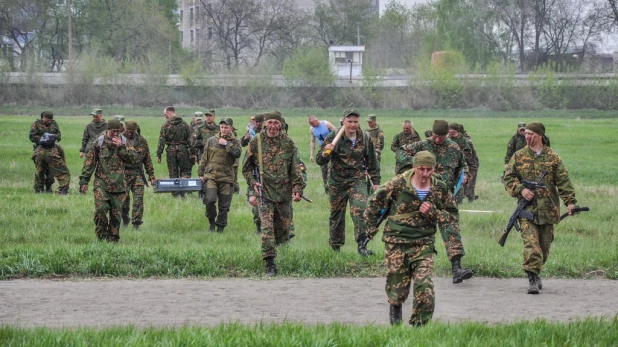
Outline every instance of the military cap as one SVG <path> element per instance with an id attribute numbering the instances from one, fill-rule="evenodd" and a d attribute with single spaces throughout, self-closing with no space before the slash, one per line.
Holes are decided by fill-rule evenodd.
<path id="1" fill-rule="evenodd" d="M 213 115 L 217 114 L 216 113 L 214 109 L 211 109 L 207 112 Z"/>
<path id="2" fill-rule="evenodd" d="M 215 116 L 215 114 L 214 110 L 211 110 L 206 112 L 203 114 L 206 116 Z"/>
<path id="3" fill-rule="evenodd" d="M 529 130 L 530 130 L 537 134 L 542 136 L 545 135 L 545 128 L 543 124 L 539 122 L 531 122 L 526 125 L 526 129 Z"/>
<path id="4" fill-rule="evenodd" d="M 368 114 L 367 122 L 376 121 L 377 119 L 375 114 L 370 114 L 369 116 Z"/>
<path id="5" fill-rule="evenodd" d="M 137 130 L 138 126 L 136 121 L 132 120 L 129 120 L 125 122 L 125 129 L 128 130 Z"/>
<path id="6" fill-rule="evenodd" d="M 282 123 L 283 123 L 283 119 L 281 113 L 277 111 L 274 111 L 270 112 L 264 113 L 264 121 L 268 121 L 270 119 L 275 119 Z"/>
<path id="7" fill-rule="evenodd" d="M 263 122 L 264 120 L 264 114 L 259 114 L 254 116 L 254 120 L 257 122 Z"/>
<path id="8" fill-rule="evenodd" d="M 418 151 L 414 156 L 413 163 L 413 167 L 424 166 L 436 167 L 436 159 L 435 155 L 428 151 Z"/>
<path id="9" fill-rule="evenodd" d="M 205 113 L 201 112 L 197 111 L 199 112 L 194 112 L 194 118 L 202 117 L 204 114 Z"/>
<path id="10" fill-rule="evenodd" d="M 229 126 L 233 126 L 233 120 L 230 118 L 222 118 L 219 123 L 220 124 L 224 123 L 225 124 Z"/>
<path id="11" fill-rule="evenodd" d="M 458 131 L 459 127 L 459 124 L 455 122 L 451 122 L 449 125 L 449 129 L 456 130 Z"/>
<path id="12" fill-rule="evenodd" d="M 519 123 L 518 124 L 518 130 L 521 129 L 525 129 L 526 127 L 526 123 L 521 122 Z"/>
<path id="13" fill-rule="evenodd" d="M 439 136 L 446 136 L 448 133 L 449 124 L 444 120 L 435 120 L 433 124 L 432 133 Z"/>
<path id="14" fill-rule="evenodd" d="M 459 127 L 458 131 L 462 133 L 465 132 L 464 127 L 464 125 L 460 123 L 459 122 Z"/>
<path id="15" fill-rule="evenodd" d="M 114 118 L 120 121 L 120 122 L 124 122 L 125 118 L 123 115 L 114 115 L 113 118 Z"/>
<path id="16" fill-rule="evenodd" d="M 99 115 L 103 113 L 102 109 L 93 109 L 91 113 L 90 114 L 90 115 L 95 116 Z"/>
<path id="17" fill-rule="evenodd" d="M 344 111 L 344 118 L 347 118 L 349 116 L 354 116 L 359 117 L 361 116 L 360 112 L 359 112 L 355 109 L 348 109 Z"/>
<path id="18" fill-rule="evenodd" d="M 41 113 L 41 116 L 42 118 L 53 119 L 53 115 L 54 116 L 52 111 L 45 111 Z"/>
<path id="19" fill-rule="evenodd" d="M 107 122 L 107 129 L 110 130 L 118 130 L 122 129 L 123 126 L 121 122 L 117 119 L 112 119 Z"/>

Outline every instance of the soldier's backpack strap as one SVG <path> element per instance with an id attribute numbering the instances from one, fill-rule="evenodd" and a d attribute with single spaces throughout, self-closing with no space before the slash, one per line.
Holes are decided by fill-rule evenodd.
<path id="1" fill-rule="evenodd" d="M 260 175 L 260 177 L 263 181 L 263 168 L 262 149 L 262 144 L 261 133 L 259 133 L 254 136 L 257 137 L 258 155 L 258 163 Z"/>

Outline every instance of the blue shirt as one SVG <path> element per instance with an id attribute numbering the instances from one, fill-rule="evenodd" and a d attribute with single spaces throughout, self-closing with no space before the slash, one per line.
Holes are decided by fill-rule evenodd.
<path id="1" fill-rule="evenodd" d="M 320 146 L 321 146 L 326 136 L 331 132 L 325 124 L 325 120 L 321 121 L 319 126 L 313 127 L 312 130 L 313 136 L 317 139 Z"/>

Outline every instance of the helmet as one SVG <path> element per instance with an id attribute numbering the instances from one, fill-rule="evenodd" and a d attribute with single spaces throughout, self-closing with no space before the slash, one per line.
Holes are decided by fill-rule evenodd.
<path id="1" fill-rule="evenodd" d="M 39 142 L 39 146 L 40 144 L 43 148 L 48 149 L 52 148 L 55 144 L 56 140 L 56 135 L 54 134 L 49 133 L 45 133 L 40 137 Z"/>

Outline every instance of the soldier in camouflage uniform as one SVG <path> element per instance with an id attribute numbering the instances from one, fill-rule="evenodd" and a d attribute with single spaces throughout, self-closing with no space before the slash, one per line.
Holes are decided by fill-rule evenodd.
<path id="1" fill-rule="evenodd" d="M 469 144 L 472 152 L 472 163 L 469 167 L 469 178 L 467 182 L 464 186 L 464 193 L 470 203 L 478 199 L 478 197 L 475 193 L 475 189 L 478 171 L 480 164 L 479 158 L 473 143 L 469 134 L 465 130 L 463 124 L 459 123 L 459 133 L 463 134 L 464 137 L 469 140 Z"/>
<path id="2" fill-rule="evenodd" d="M 361 130 L 359 123 L 360 113 L 353 109 L 345 110 L 343 119 L 344 134 L 336 145 L 331 144 L 339 131 L 333 131 L 325 139 L 316 156 L 316 162 L 320 165 L 329 165 L 329 199 L 330 205 L 329 228 L 330 234 L 329 243 L 334 251 L 339 251 L 345 242 L 345 216 L 346 206 L 349 199 L 350 205 L 350 215 L 354 224 L 354 238 L 358 245 L 357 250 L 362 256 L 371 255 L 372 251 L 366 249 L 365 244 L 367 237 L 367 229 L 365 221 L 362 215 L 365 208 L 370 189 L 377 189 L 380 182 L 380 166 L 371 140 L 368 134 Z M 373 186 L 369 187 L 367 174 Z"/>
<path id="3" fill-rule="evenodd" d="M 448 189 L 452 193 L 459 175 L 462 169 L 467 177 L 468 169 L 463 153 L 457 144 L 447 138 L 449 127 L 448 123 L 443 120 L 435 120 L 433 126 L 431 140 L 426 140 L 403 146 L 402 150 L 407 152 L 410 157 L 421 151 L 429 151 L 435 155 L 437 164 L 435 172 L 447 185 Z M 440 228 L 440 232 L 445 245 L 448 257 L 452 265 L 453 279 L 453 283 L 457 284 L 472 277 L 473 273 L 468 269 L 461 268 L 461 259 L 465 254 L 461 236 L 458 223 L 456 228 L 450 228 L 444 229 Z M 458 212 L 454 212 L 454 216 L 458 221 Z M 464 183 L 468 181 L 465 177 Z"/>
<path id="4" fill-rule="evenodd" d="M 518 123 L 518 129 L 516 134 L 514 134 L 507 145 L 507 149 L 505 157 L 505 171 L 511 158 L 515 152 L 521 149 L 526 146 L 525 134 L 525 130 L 526 124 L 524 123 Z"/>
<path id="5" fill-rule="evenodd" d="M 82 142 L 80 150 L 80 158 L 84 158 L 88 151 L 94 147 L 94 145 L 98 139 L 107 129 L 107 122 L 103 118 L 103 113 L 101 109 L 93 109 L 90 115 L 93 117 L 91 122 L 85 127 L 82 138 Z"/>
<path id="6" fill-rule="evenodd" d="M 275 111 L 264 114 L 265 124 L 265 130 L 251 140 L 244 157 L 242 172 L 247 182 L 260 197 L 260 214 L 262 234 L 262 256 L 265 261 L 266 276 L 274 276 L 278 272 L 274 260 L 277 255 L 277 246 L 288 241 L 292 218 L 290 206 L 290 200 L 299 201 L 305 186 L 295 151 L 295 145 L 291 138 L 282 132 L 283 119 L 279 112 Z M 257 183 L 254 173 L 256 169 L 260 171 L 261 182 Z"/>
<path id="7" fill-rule="evenodd" d="M 240 156 L 242 152 L 242 148 L 239 141 L 232 133 L 233 121 L 229 118 L 224 118 L 219 122 L 220 132 L 207 140 L 204 149 L 204 153 L 200 161 L 198 171 L 198 175 L 204 184 L 205 192 L 203 201 L 206 206 L 206 210 L 205 215 L 209 222 L 209 231 L 214 233 L 216 225 L 216 232 L 222 233 L 227 225 L 228 215 L 231 204 L 233 193 L 234 173 L 232 167 L 234 163 Z M 219 209 L 217 214 L 217 200 Z"/>
<path id="8" fill-rule="evenodd" d="M 376 154 L 376 158 L 380 163 L 381 159 L 381 153 L 383 149 L 384 145 L 384 132 L 380 128 L 376 121 L 376 115 L 370 114 L 367 119 L 368 127 L 366 130 L 369 134 Z"/>
<path id="9" fill-rule="evenodd" d="M 34 190 L 38 193 L 43 192 L 44 184 L 47 184 L 47 179 L 51 178 L 52 182 L 55 177 L 59 184 L 58 193 L 67 196 L 70 182 L 70 173 L 67 167 L 64 152 L 60 146 L 56 144 L 56 134 L 45 133 L 39 139 L 39 143 L 34 152 L 34 159 L 36 168 Z M 48 186 L 48 191 L 51 191 L 51 186 Z"/>
<path id="10" fill-rule="evenodd" d="M 80 180 L 80 192 L 85 193 L 88 189 L 88 184 L 93 173 L 95 174 L 94 189 L 95 213 L 94 211 L 95 233 L 100 241 L 118 242 L 120 238 L 119 232 L 120 226 L 122 205 L 126 198 L 127 185 L 125 178 L 125 166 L 136 162 L 137 153 L 124 136 L 120 136 L 122 125 L 117 119 L 111 119 L 107 125 L 109 130 L 96 141 L 93 149 L 89 151 L 85 159 Z"/>
<path id="11" fill-rule="evenodd" d="M 419 134 L 413 129 L 413 125 L 411 121 L 405 120 L 402 126 L 403 131 L 399 134 L 395 135 L 391 144 L 391 150 L 396 154 L 395 157 L 396 164 L 395 167 L 395 173 L 398 174 L 405 170 L 401 169 L 406 165 L 405 155 L 398 154 L 398 150 L 403 146 L 409 144 L 419 141 L 421 141 Z M 403 157 L 404 162 L 399 161 Z M 408 167 L 406 170 L 410 168 Z"/>
<path id="12" fill-rule="evenodd" d="M 203 117 L 205 113 L 197 111 L 199 112 L 194 112 L 194 116 L 192 121 L 190 125 L 191 130 L 192 134 L 193 132 L 196 128 L 201 127 L 204 123 Z"/>
<path id="13" fill-rule="evenodd" d="M 529 282 L 528 294 L 538 294 L 542 287 L 542 283 L 539 275 L 549 256 L 551 243 L 554 238 L 553 230 L 555 224 L 559 223 L 560 215 L 559 197 L 563 202 L 571 215 L 576 203 L 575 192 L 566 167 L 558 154 L 549 147 L 545 138 L 545 127 L 539 121 L 526 124 L 525 137 L 527 145 L 512 156 L 507 166 L 504 181 L 505 188 L 512 197 L 519 199 L 523 198 L 531 202 L 525 209 L 533 214 L 534 219 L 530 220 L 520 217 L 521 234 L 524 245 L 524 260 L 522 266 L 523 270 L 527 273 Z M 541 183 L 547 188 L 539 188 L 533 191 L 524 187 L 522 180 L 537 181 L 545 171 L 549 171 Z"/>
<path id="14" fill-rule="evenodd" d="M 35 151 L 30 158 L 35 161 L 36 148 L 39 144 L 39 140 L 43 134 L 47 133 L 55 135 L 56 142 L 61 142 L 61 133 L 58 124 L 53 118 L 53 113 L 50 111 L 45 111 L 40 114 L 40 119 L 36 120 L 31 126 L 29 134 L 29 139 L 33 144 L 33 148 Z M 43 178 L 46 192 L 52 192 L 52 186 L 54 182 L 54 176 L 48 166 L 43 173 Z M 63 149 L 58 144 L 56 151 L 58 151 L 60 157 L 65 158 Z M 40 192 L 43 188 L 38 188 L 40 191 L 35 187 L 35 191 Z M 39 173 L 39 168 L 36 168 L 36 172 Z"/>
<path id="15" fill-rule="evenodd" d="M 254 116 L 253 125 L 254 123 L 253 129 L 249 129 L 245 135 L 241 139 L 241 146 L 246 147 L 249 143 L 252 138 L 257 134 L 261 133 L 263 126 L 264 118 L 264 114 L 259 114 Z M 256 226 L 256 234 L 261 234 L 261 223 L 258 204 L 255 202 L 255 198 L 253 190 L 251 186 L 247 186 L 247 199 L 252 207 L 252 212 L 254 217 L 253 220 Z"/>
<path id="16" fill-rule="evenodd" d="M 442 229 L 457 229 L 456 216 L 457 206 L 445 183 L 432 175 L 436 164 L 435 156 L 427 151 L 420 151 L 415 154 L 413 168 L 391 179 L 374 193 L 369 200 L 364 214 L 367 220 L 369 237 L 373 238 L 379 230 L 375 225 L 384 210 L 387 215 L 382 241 L 385 242 L 385 262 L 387 271 L 386 282 L 386 291 L 390 307 L 390 324 L 399 324 L 402 319 L 402 305 L 409 295 L 411 282 L 413 282 L 413 311 L 409 323 L 416 326 L 422 326 L 431 320 L 435 305 L 434 285 L 431 278 L 435 259 L 435 242 L 436 224 Z"/>
<path id="17" fill-rule="evenodd" d="M 188 146 L 190 134 L 190 127 L 182 118 L 176 115 L 174 107 L 169 106 L 164 109 L 164 115 L 168 121 L 161 126 L 157 150 L 157 162 L 161 164 L 161 157 L 165 146 L 167 145 L 166 152 L 166 159 L 170 178 L 190 178 L 192 166 L 191 163 L 191 153 Z M 173 192 L 172 196 L 184 196 L 183 193 Z"/>
<path id="18" fill-rule="evenodd" d="M 207 140 L 211 137 L 216 135 L 220 130 L 218 124 L 215 124 L 215 113 L 213 109 L 205 113 L 205 121 L 199 126 L 193 129 L 190 138 L 190 145 L 192 152 L 196 157 L 196 161 L 199 161 L 203 154 L 205 144 Z"/>
<path id="19" fill-rule="evenodd" d="M 146 139 L 137 133 L 138 125 L 135 120 L 130 120 L 125 123 L 125 130 L 124 134 L 128 142 L 135 150 L 137 154 L 134 164 L 125 164 L 125 178 L 127 185 L 127 195 L 122 207 L 122 217 L 123 225 L 126 226 L 131 222 L 134 230 L 138 230 L 143 221 L 143 217 L 144 205 L 143 201 L 144 195 L 144 187 L 150 180 L 150 184 L 154 186 L 155 182 L 155 176 L 149 146 Z M 130 219 L 129 215 L 131 201 L 129 191 L 133 193 L 132 215 Z M 144 168 L 148 177 L 147 182 L 144 172 Z"/>
<path id="20" fill-rule="evenodd" d="M 463 152 L 465 161 L 468 168 L 468 182 L 469 180 L 469 174 L 470 168 L 474 165 L 473 154 L 472 150 L 471 143 L 463 134 L 459 132 L 459 124 L 454 122 L 449 124 L 448 137 L 451 141 L 455 142 Z M 464 196 L 464 186 L 463 183 L 461 187 L 455 195 L 455 198 L 458 204 L 462 203 Z M 456 178 L 459 179 L 459 174 Z"/>

